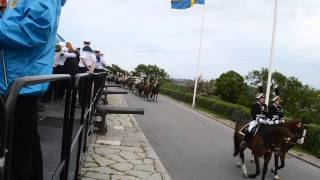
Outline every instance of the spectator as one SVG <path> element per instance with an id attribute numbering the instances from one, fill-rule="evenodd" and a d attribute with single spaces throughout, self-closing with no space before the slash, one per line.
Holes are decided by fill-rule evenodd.
<path id="1" fill-rule="evenodd" d="M 95 55 L 91 47 L 90 46 L 90 41 L 84 41 L 84 47 L 83 47 L 81 52 L 80 53 L 79 72 L 81 73 L 85 73 L 88 72 L 93 73 L 95 69 L 96 56 Z M 90 97 L 90 89 L 88 89 L 88 83 L 87 85 L 84 79 L 79 83 L 79 102 L 82 107 L 86 106 L 88 101 Z"/>
<path id="2" fill-rule="evenodd" d="M 102 67 L 107 64 L 106 63 L 104 59 L 102 53 L 101 55 L 100 50 L 95 50 L 96 58 L 96 63 L 95 61 L 96 69 L 95 68 L 94 72 L 97 73 L 105 72 L 104 68 Z M 95 96 L 101 86 L 103 85 L 104 81 L 101 77 L 96 77 L 96 79 L 94 81 L 94 92 Z"/>
<path id="3" fill-rule="evenodd" d="M 18 0 L 8 6 L 2 15 L 0 13 L 0 51 L 2 55 L 0 58 L 0 95 L 6 94 L 9 86 L 16 78 L 26 76 L 51 74 L 54 55 L 54 49 L 57 27 L 60 15 L 61 8 L 64 4 L 65 0 L 57 0 L 53 1 L 43 0 Z M 39 95 L 47 89 L 47 84 L 41 84 L 26 87 L 21 90 L 15 109 L 15 118 L 13 134 L 11 175 L 10 180 L 43 180 L 43 173 L 42 156 L 39 136 L 37 130 L 38 117 L 37 110 Z"/>

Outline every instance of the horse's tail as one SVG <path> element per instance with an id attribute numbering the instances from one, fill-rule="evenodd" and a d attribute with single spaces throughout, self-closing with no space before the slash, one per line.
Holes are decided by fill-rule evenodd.
<path id="1" fill-rule="evenodd" d="M 240 150 L 240 144 L 239 139 L 235 131 L 234 136 L 234 152 L 233 156 L 235 157 L 239 154 Z"/>

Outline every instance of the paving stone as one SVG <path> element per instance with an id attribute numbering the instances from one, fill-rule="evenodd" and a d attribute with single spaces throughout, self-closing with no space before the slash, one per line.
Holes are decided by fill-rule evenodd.
<path id="1" fill-rule="evenodd" d="M 138 156 L 135 154 L 131 152 L 122 151 L 122 153 L 121 151 L 119 155 L 123 157 L 125 159 L 129 160 L 133 160 L 138 159 Z"/>
<path id="2" fill-rule="evenodd" d="M 134 169 L 140 171 L 155 172 L 155 167 L 154 169 L 153 165 L 136 165 Z"/>
<path id="3" fill-rule="evenodd" d="M 95 161 L 101 166 L 107 166 L 115 163 L 117 162 L 106 158 L 102 156 L 97 154 L 93 154 L 92 156 Z"/>
<path id="4" fill-rule="evenodd" d="M 110 167 L 120 171 L 124 172 L 132 169 L 133 167 L 134 166 L 130 163 L 118 163 L 113 165 Z"/>
<path id="5" fill-rule="evenodd" d="M 154 161 L 155 163 L 155 167 L 157 172 L 163 173 L 167 173 L 167 172 L 164 166 L 163 165 L 160 160 L 156 160 Z"/>
<path id="6" fill-rule="evenodd" d="M 109 180 L 110 178 L 111 177 L 107 174 L 102 174 L 93 172 L 89 172 L 84 176 L 88 178 L 98 179 Z"/>
<path id="7" fill-rule="evenodd" d="M 148 165 L 153 165 L 154 161 L 151 159 L 144 159 L 143 162 Z"/>
<path id="8" fill-rule="evenodd" d="M 117 173 L 117 171 L 108 167 L 91 167 L 89 168 L 83 168 L 83 170 L 85 170 L 87 172 L 94 172 L 104 174 L 113 174 Z"/>
<path id="9" fill-rule="evenodd" d="M 95 163 L 85 163 L 84 167 L 86 168 L 87 167 L 97 167 L 99 166 Z"/>
<path id="10" fill-rule="evenodd" d="M 101 136 L 94 134 L 92 135 L 88 143 L 90 146 L 88 155 L 85 159 L 86 163 L 80 172 L 83 180 L 105 180 L 103 179 L 111 180 L 171 180 L 171 179 L 158 157 L 154 151 L 133 115 L 128 115 L 110 114 L 105 117 L 108 128 L 108 134 Z M 110 95 L 108 97 L 109 105 L 115 107 L 127 107 L 126 103 L 122 95 Z"/>
<path id="11" fill-rule="evenodd" d="M 142 179 L 146 179 L 148 177 L 152 174 L 151 172 L 141 171 L 131 170 L 127 172 L 125 172 L 129 175 L 138 177 Z"/>
<path id="12" fill-rule="evenodd" d="M 128 161 L 119 156 L 120 155 L 114 154 L 103 154 L 104 156 L 115 161 L 119 163 L 127 163 Z"/>
<path id="13" fill-rule="evenodd" d="M 139 180 L 141 179 L 131 176 L 126 176 L 112 175 L 111 178 L 111 180 Z"/>
<path id="14" fill-rule="evenodd" d="M 168 174 L 164 173 L 166 174 L 161 174 L 163 179 L 164 180 L 171 180 L 171 178 Z"/>
<path id="15" fill-rule="evenodd" d="M 85 161 L 88 162 L 94 162 L 93 157 L 92 159 L 91 155 L 87 155 L 85 158 Z"/>
<path id="16" fill-rule="evenodd" d="M 144 164 L 142 160 L 128 160 L 129 162 L 135 165 L 143 165 Z"/>
<path id="17" fill-rule="evenodd" d="M 110 149 L 109 147 L 106 147 L 102 148 L 96 148 L 95 151 L 97 154 L 116 154 L 120 153 L 120 150 L 118 150 Z"/>
<path id="18" fill-rule="evenodd" d="M 162 177 L 160 173 L 156 173 L 154 174 L 153 174 L 146 179 L 148 180 L 162 180 Z"/>

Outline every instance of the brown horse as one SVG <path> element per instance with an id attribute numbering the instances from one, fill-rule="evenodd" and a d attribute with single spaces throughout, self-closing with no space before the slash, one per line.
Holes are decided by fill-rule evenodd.
<path id="1" fill-rule="evenodd" d="M 296 144 L 303 144 L 307 130 L 307 123 L 306 125 L 303 121 L 297 120 L 295 121 L 290 121 L 284 124 L 283 126 L 289 129 L 294 135 L 294 137 L 290 144 L 285 144 L 279 149 L 275 151 L 274 156 L 274 162 L 275 168 L 271 169 L 271 171 L 274 175 L 275 179 L 280 179 L 280 177 L 278 175 L 278 170 L 279 170 L 285 167 L 285 161 L 286 155 L 291 148 Z M 279 157 L 280 159 L 281 164 L 279 167 Z"/>
<path id="2" fill-rule="evenodd" d="M 287 128 L 281 126 L 275 125 L 261 125 L 249 144 L 245 146 L 239 144 L 244 140 L 244 134 L 241 132 L 248 123 L 249 122 L 237 122 L 234 135 L 234 146 L 235 148 L 234 157 L 239 155 L 241 162 L 242 167 L 243 175 L 250 178 L 256 178 L 260 173 L 260 165 L 259 158 L 263 156 L 264 160 L 262 176 L 262 180 L 264 180 L 272 154 L 275 150 L 281 147 L 285 144 L 288 144 L 294 136 Z M 244 160 L 244 152 L 247 147 L 251 149 L 254 156 L 254 161 L 256 166 L 256 170 L 255 174 L 248 175 Z"/>
<path id="3" fill-rule="evenodd" d="M 151 98 L 152 100 L 157 102 L 158 100 L 158 95 L 160 91 L 160 85 L 161 87 L 160 82 L 157 82 L 154 87 L 151 93 Z"/>
<path id="4" fill-rule="evenodd" d="M 146 98 L 148 102 L 150 100 L 151 96 L 151 92 L 153 91 L 154 85 L 153 83 L 146 83 L 144 86 L 144 98 Z"/>

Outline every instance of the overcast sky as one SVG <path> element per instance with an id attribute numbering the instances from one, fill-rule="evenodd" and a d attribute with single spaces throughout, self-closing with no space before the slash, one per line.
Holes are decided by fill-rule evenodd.
<path id="1" fill-rule="evenodd" d="M 72 42 L 76 46 L 80 46 L 85 38 L 92 41 L 94 47 L 102 50 L 109 63 L 119 64 L 122 68 L 131 70 L 139 64 L 156 64 L 165 69 L 172 77 L 183 78 L 191 78 L 195 77 L 196 61 L 199 45 L 202 10 L 202 6 L 198 5 L 188 10 L 170 10 L 170 0 L 68 0 L 62 11 L 59 33 L 68 41 Z M 272 31 L 274 0 L 206 0 L 205 30 L 201 62 L 201 73 L 205 79 L 217 78 L 220 74 L 229 70 L 234 70 L 245 76 L 251 69 L 260 69 L 268 66 Z M 287 75 L 295 76 L 305 83 L 320 89 L 320 0 L 280 0 L 278 30 L 276 44 L 276 51 L 274 68 L 278 71 Z"/>

